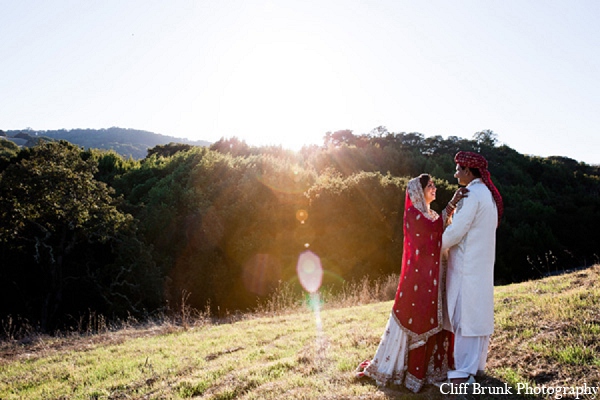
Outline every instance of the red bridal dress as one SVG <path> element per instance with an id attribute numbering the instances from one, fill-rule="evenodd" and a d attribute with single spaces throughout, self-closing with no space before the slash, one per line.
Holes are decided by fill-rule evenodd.
<path id="1" fill-rule="evenodd" d="M 407 191 L 404 216 L 404 243 L 401 275 L 392 311 L 374 358 L 359 364 L 357 375 L 371 377 L 380 385 L 404 385 L 413 392 L 418 392 L 424 384 L 437 382 L 446 379 L 448 368 L 453 368 L 453 333 L 442 329 L 443 322 L 444 270 L 441 266 L 441 242 L 444 225 L 443 218 L 426 207 L 424 201 L 418 195 L 422 195 L 422 187 L 416 189 L 412 180 Z M 411 197 L 417 197 L 417 207 L 413 203 Z M 409 195 L 412 183 L 413 194 Z"/>

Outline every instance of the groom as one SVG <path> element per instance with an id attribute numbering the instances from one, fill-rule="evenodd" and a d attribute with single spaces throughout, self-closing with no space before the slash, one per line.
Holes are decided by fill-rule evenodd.
<path id="1" fill-rule="evenodd" d="M 502 197 L 491 180 L 486 159 L 477 153 L 461 151 L 455 155 L 456 170 L 455 177 L 460 185 L 468 187 L 469 195 L 459 202 L 451 223 L 443 233 L 442 244 L 442 251 L 448 249 L 447 296 L 448 320 L 445 327 L 455 333 L 454 355 L 455 369 L 448 372 L 448 379 L 455 384 L 475 382 L 474 376 L 479 370 L 483 371 L 486 363 L 489 340 L 494 328 L 493 276 L 496 240 L 496 230 L 503 212 Z"/>

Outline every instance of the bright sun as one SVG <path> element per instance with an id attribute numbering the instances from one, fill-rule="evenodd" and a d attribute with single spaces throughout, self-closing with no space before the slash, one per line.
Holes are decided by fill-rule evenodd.
<path id="1" fill-rule="evenodd" d="M 219 129 L 227 136 L 253 137 L 254 144 L 280 144 L 285 148 L 298 149 L 303 145 L 312 143 L 321 144 L 321 139 L 327 130 L 338 129 L 341 121 L 347 121 L 347 101 L 351 98 L 342 85 L 347 69 L 341 70 L 337 67 L 341 60 L 337 59 L 331 50 L 323 47 L 318 41 L 304 37 L 287 35 L 287 37 L 271 38 L 255 42 L 237 60 L 225 82 L 219 106 Z"/>

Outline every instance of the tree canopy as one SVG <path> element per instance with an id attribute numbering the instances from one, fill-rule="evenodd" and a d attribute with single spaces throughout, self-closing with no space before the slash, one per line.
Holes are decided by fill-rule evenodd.
<path id="1" fill-rule="evenodd" d="M 17 148 L 12 144 L 0 148 L 0 250 L 3 262 L 0 270 L 1 316 L 20 315 L 45 330 L 70 325 L 92 311 L 116 318 L 126 315 L 143 316 L 176 308 L 184 296 L 188 304 L 201 310 L 209 303 L 214 312 L 250 309 L 285 281 L 297 286 L 296 265 L 299 254 L 309 249 L 319 256 L 325 269 L 324 284 L 334 288 L 341 282 L 369 276 L 374 279 L 399 271 L 402 252 L 402 213 L 407 180 L 425 171 L 433 176 L 439 191 L 432 207 L 440 212 L 457 188 L 453 157 L 458 150 L 478 151 L 487 158 L 493 179 L 504 199 L 505 213 L 497 232 L 496 284 L 526 280 L 563 269 L 587 266 L 599 261 L 594 227 L 600 222 L 600 168 L 560 156 L 543 158 L 524 155 L 498 142 L 497 134 L 488 130 L 475 133 L 472 139 L 427 137 L 419 133 L 394 133 L 380 127 L 359 136 L 348 130 L 325 133 L 323 146 L 307 146 L 296 152 L 274 146 L 254 148 L 235 138 L 223 139 L 208 147 L 174 143 L 157 145 L 141 160 L 125 158 L 113 151 L 84 150 L 67 142 L 42 142 L 29 148 Z"/>

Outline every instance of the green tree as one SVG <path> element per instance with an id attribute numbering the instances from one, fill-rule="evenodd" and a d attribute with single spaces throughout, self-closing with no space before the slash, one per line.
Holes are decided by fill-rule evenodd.
<path id="1" fill-rule="evenodd" d="M 177 152 L 191 150 L 192 146 L 188 144 L 184 144 L 171 142 L 165 145 L 158 145 L 150 149 L 148 149 L 148 153 L 147 158 L 155 154 L 164 157 L 168 157 L 173 155 Z"/>
<path id="2" fill-rule="evenodd" d="M 92 159 L 84 160 L 81 150 L 66 141 L 41 144 L 21 151 L 17 159 L 4 170 L 0 177 L 0 245 L 6 258 L 1 270 L 5 278 L 10 277 L 10 291 L 21 304 L 21 310 L 39 323 L 43 331 L 63 322 L 65 314 L 83 312 L 88 308 L 95 310 L 103 308 L 98 296 L 103 285 L 107 287 L 114 283 L 114 279 L 104 282 L 99 279 L 99 270 L 115 261 L 113 250 L 118 242 L 131 233 L 133 220 L 131 216 L 120 212 L 109 187 L 93 178 L 97 170 L 97 163 Z"/>
<path id="3" fill-rule="evenodd" d="M 7 164 L 11 158 L 16 156 L 19 151 L 19 146 L 9 140 L 4 139 L 0 137 L 0 172 L 3 168 L 3 165 Z"/>
<path id="4" fill-rule="evenodd" d="M 485 130 L 474 133 L 473 138 L 479 146 L 481 151 L 481 147 L 490 148 L 495 147 L 498 141 L 498 135 L 491 130 Z"/>

